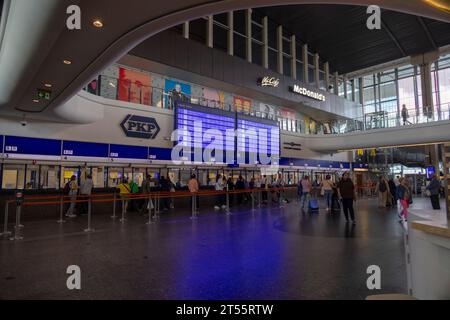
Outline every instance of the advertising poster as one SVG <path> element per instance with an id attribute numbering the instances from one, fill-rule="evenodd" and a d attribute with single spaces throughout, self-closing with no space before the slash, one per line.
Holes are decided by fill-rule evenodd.
<path id="1" fill-rule="evenodd" d="M 151 76 L 148 74 L 136 71 L 123 68 L 120 68 L 119 71 L 118 94 L 118 100 L 146 105 L 150 105 L 152 100 Z"/>
<path id="2" fill-rule="evenodd" d="M 223 109 L 224 109 L 225 101 L 225 96 L 223 92 L 216 90 L 205 88 L 203 90 L 203 97 L 208 107 Z"/>
<path id="3" fill-rule="evenodd" d="M 165 109 L 174 109 L 176 102 L 190 102 L 191 90 L 191 85 L 184 83 L 172 80 L 165 80 L 165 92 L 166 96 L 165 103 Z"/>
<path id="4" fill-rule="evenodd" d="M 236 96 L 234 98 L 234 105 L 236 109 L 237 112 L 240 112 L 248 114 L 250 113 L 252 105 L 252 100 Z"/>
<path id="5" fill-rule="evenodd" d="M 262 117 L 274 120 L 276 118 L 275 114 L 276 116 L 275 108 L 272 106 L 264 103 L 260 103 L 260 108 L 259 112 L 260 112 Z"/>

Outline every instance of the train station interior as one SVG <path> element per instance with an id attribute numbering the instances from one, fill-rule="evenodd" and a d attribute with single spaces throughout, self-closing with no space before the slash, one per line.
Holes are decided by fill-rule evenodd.
<path id="1" fill-rule="evenodd" d="M 450 3 L 445 0 L 373 1 L 379 4 L 370 6 L 364 1 L 275 1 L 43 0 L 0 0 L 0 300 L 234 300 L 450 300 Z"/>

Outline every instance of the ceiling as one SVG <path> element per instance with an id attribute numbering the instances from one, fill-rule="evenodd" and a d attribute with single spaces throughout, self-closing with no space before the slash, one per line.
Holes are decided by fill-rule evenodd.
<path id="1" fill-rule="evenodd" d="M 74 111 L 71 117 L 58 115 L 57 109 L 77 93 L 87 83 L 105 68 L 119 59 L 131 49 L 152 35 L 186 21 L 212 14 L 249 8 L 255 8 L 273 5 L 275 0 L 223 0 L 219 1 L 207 0 L 173 0 L 169 1 L 155 0 L 134 0 L 130 1 L 116 0 L 42 0 L 38 1 L 22 0 L 2 0 L 4 9 L 10 7 L 5 12 L 6 20 L 0 21 L 0 34 L 5 33 L 0 45 L 0 114 L 7 115 L 21 116 L 25 113 L 55 121 L 74 122 L 80 110 Z M 420 0 L 277 0 L 277 5 L 300 3 L 323 3 L 378 4 L 385 8 L 418 14 L 446 21 L 450 20 L 448 13 L 429 6 Z M 82 30 L 71 31 L 66 28 L 67 7 L 74 4 L 79 5 L 82 11 Z M 37 90 L 47 83 L 53 84 L 51 99 L 32 102 L 37 96 Z M 105 25 L 103 29 L 96 29 L 91 25 L 94 18 L 103 18 Z M 61 62 L 65 59 L 69 59 L 73 62 L 69 67 Z"/>
<path id="2" fill-rule="evenodd" d="M 409 56 L 428 52 L 450 44 L 450 23 L 420 17 L 388 10 L 382 10 L 381 16 L 382 24 L 381 30 L 369 30 L 366 26 L 366 22 L 369 16 L 366 12 L 367 7 L 343 5 L 298 5 L 294 6 L 280 6 L 255 9 L 255 15 L 262 17 L 269 16 L 269 30 L 274 33 L 277 25 L 283 25 L 286 34 L 295 34 L 297 39 L 308 44 L 310 51 L 319 53 L 322 61 L 329 61 L 332 70 L 344 74 Z"/>

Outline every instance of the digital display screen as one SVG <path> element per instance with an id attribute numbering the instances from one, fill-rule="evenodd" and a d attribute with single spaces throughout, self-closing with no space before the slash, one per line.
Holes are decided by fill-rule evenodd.
<path id="1" fill-rule="evenodd" d="M 215 149 L 224 151 L 234 151 L 235 147 L 235 136 L 229 133 L 227 135 L 227 130 L 231 130 L 230 132 L 234 133 L 235 127 L 235 114 L 233 113 L 217 109 L 187 104 L 179 104 L 176 110 L 175 129 L 178 129 L 178 141 L 189 141 L 189 147 L 197 149 L 204 149 L 216 142 Z M 221 134 L 213 134 L 214 132 Z"/>
<path id="2" fill-rule="evenodd" d="M 238 136 L 237 142 L 238 151 L 253 154 L 264 154 L 270 156 L 280 156 L 280 131 L 278 123 L 276 121 L 265 119 L 255 119 L 255 118 L 239 114 L 237 122 Z"/>

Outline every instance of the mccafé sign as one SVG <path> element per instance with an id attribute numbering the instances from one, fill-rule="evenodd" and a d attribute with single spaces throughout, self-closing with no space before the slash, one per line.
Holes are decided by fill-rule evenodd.
<path id="1" fill-rule="evenodd" d="M 294 85 L 291 90 L 295 93 L 311 98 L 316 100 L 325 102 L 327 100 L 326 99 L 325 95 L 318 92 L 312 91 L 304 87 L 302 87 L 298 85 Z"/>
<path id="2" fill-rule="evenodd" d="M 264 87 L 271 87 L 278 88 L 280 83 L 280 79 L 278 79 L 274 77 L 267 76 L 261 79 L 260 80 L 260 85 Z"/>

